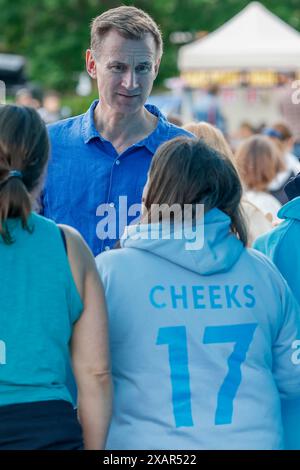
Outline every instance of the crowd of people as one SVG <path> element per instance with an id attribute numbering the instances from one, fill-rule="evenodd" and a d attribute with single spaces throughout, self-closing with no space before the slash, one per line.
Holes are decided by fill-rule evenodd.
<path id="1" fill-rule="evenodd" d="M 0 107 L 0 306 L 0 449 L 283 449 L 299 445 L 289 417 L 297 417 L 300 397 L 300 301 L 299 278 L 300 252 L 297 242 L 300 232 L 300 163 L 292 153 L 293 135 L 285 121 L 276 123 L 257 134 L 250 130 L 238 148 L 233 150 L 221 130 L 208 122 L 193 122 L 182 127 L 169 122 L 154 105 L 145 105 L 158 71 L 164 48 L 159 28 L 148 14 L 134 7 L 124 6 L 108 10 L 92 21 L 90 46 L 86 53 L 86 71 L 97 83 L 99 97 L 85 114 L 52 123 L 46 129 L 43 115 L 25 102 Z"/>

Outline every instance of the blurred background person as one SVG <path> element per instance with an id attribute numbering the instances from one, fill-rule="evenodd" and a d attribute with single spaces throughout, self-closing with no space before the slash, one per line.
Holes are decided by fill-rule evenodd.
<path id="1" fill-rule="evenodd" d="M 25 106 L 33 108 L 37 110 L 40 108 L 41 104 L 39 97 L 37 97 L 37 93 L 35 93 L 29 88 L 21 88 L 16 92 L 15 99 L 15 104 L 22 106 Z"/>
<path id="2" fill-rule="evenodd" d="M 255 129 L 250 122 L 246 121 L 243 121 L 240 125 L 240 126 L 238 130 L 238 135 L 241 140 L 245 140 L 246 138 L 250 137 L 255 134 Z"/>
<path id="3" fill-rule="evenodd" d="M 272 195 L 278 199 L 281 204 L 285 204 L 288 200 L 284 188 L 288 181 L 300 171 L 300 163 L 296 156 L 291 151 L 293 148 L 293 144 L 294 140 L 290 128 L 285 123 L 279 122 L 269 127 L 265 128 L 262 133 L 270 138 L 277 145 L 284 167 L 282 171 L 278 173 L 268 186 L 268 190 Z"/>
<path id="4" fill-rule="evenodd" d="M 284 167 L 279 151 L 274 143 L 266 136 L 256 135 L 245 140 L 238 149 L 235 155 L 235 161 L 240 175 L 245 188 L 245 198 L 260 209 L 271 221 L 277 221 L 277 213 L 281 206 L 280 202 L 268 192 L 268 186 L 270 183 Z"/>
<path id="5" fill-rule="evenodd" d="M 229 145 L 224 136 L 221 130 L 210 124 L 201 120 L 200 122 L 191 122 L 184 125 L 183 128 L 193 134 L 197 137 L 204 140 L 207 144 L 224 155 L 226 155 L 229 159 L 233 160 L 233 155 Z"/>
<path id="6" fill-rule="evenodd" d="M 185 125 L 184 128 L 199 138 L 201 138 L 211 147 L 230 159 L 232 163 L 234 160 L 233 154 L 228 143 L 220 130 L 205 122 L 201 122 L 197 123 L 193 122 Z M 241 202 L 241 206 L 244 213 L 248 231 L 248 246 L 252 246 L 253 241 L 260 235 L 272 229 L 272 224 L 260 209 L 243 196 Z"/>
<path id="7" fill-rule="evenodd" d="M 53 91 L 48 91 L 44 94 L 42 107 L 39 109 L 39 113 L 45 123 L 48 124 L 54 123 L 58 121 L 64 117 L 61 107 L 61 103 L 60 96 L 58 92 L 51 90 Z"/>
<path id="8" fill-rule="evenodd" d="M 167 119 L 170 123 L 176 125 L 174 126 L 182 127 L 183 123 L 183 122 L 180 116 L 172 113 L 167 115 Z"/>
<path id="9" fill-rule="evenodd" d="M 206 91 L 199 92 L 196 96 L 193 106 L 193 114 L 196 121 L 204 121 L 215 126 L 220 129 L 224 133 L 226 133 L 226 123 L 224 115 L 222 111 L 220 102 L 219 98 L 220 90 L 219 86 L 216 84 L 211 84 Z"/>
<path id="10" fill-rule="evenodd" d="M 230 146 L 232 147 L 233 151 L 237 151 L 236 150 L 241 143 L 246 139 L 250 137 L 256 133 L 256 131 L 254 127 L 250 122 L 246 121 L 242 121 L 239 126 L 237 130 L 230 136 Z"/>

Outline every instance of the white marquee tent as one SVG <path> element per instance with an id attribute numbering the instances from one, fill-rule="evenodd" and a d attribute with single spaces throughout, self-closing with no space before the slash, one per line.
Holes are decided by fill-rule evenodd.
<path id="1" fill-rule="evenodd" d="M 257 69 L 261 70 L 272 69 L 278 71 L 300 69 L 300 33 L 284 22 L 258 2 L 253 2 L 217 30 L 203 38 L 180 48 L 178 59 L 178 65 L 181 73 L 205 70 L 250 70 Z"/>

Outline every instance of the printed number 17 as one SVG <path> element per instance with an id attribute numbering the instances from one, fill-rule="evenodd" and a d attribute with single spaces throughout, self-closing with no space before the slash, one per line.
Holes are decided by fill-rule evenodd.
<path id="1" fill-rule="evenodd" d="M 246 324 L 228 325 L 206 327 L 204 333 L 203 344 L 224 343 L 235 343 L 232 354 L 228 357 L 228 372 L 222 384 L 218 393 L 215 421 L 215 425 L 228 424 L 232 423 L 233 407 L 233 402 L 241 382 L 241 364 L 245 361 L 246 355 L 252 340 L 257 324 L 253 323 Z M 193 425 L 189 371 L 188 366 L 188 354 L 186 328 L 183 326 L 170 327 L 160 328 L 158 334 L 156 345 L 168 345 L 171 382 L 172 386 L 172 394 L 173 410 L 176 427 L 189 427 Z"/>

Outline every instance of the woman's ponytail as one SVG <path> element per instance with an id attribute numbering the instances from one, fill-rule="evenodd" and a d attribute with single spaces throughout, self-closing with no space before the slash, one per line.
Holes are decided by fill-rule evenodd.
<path id="1" fill-rule="evenodd" d="M 12 175 L 10 171 L 9 174 L 5 180 L 0 183 L 0 233 L 5 243 L 10 244 L 14 242 L 8 228 L 7 223 L 7 218 L 20 218 L 24 229 L 28 229 L 27 220 L 31 210 L 31 203 L 30 196 L 21 178 L 22 177 Z"/>
<path id="2" fill-rule="evenodd" d="M 28 224 L 28 217 L 32 209 L 32 203 L 31 192 L 38 186 L 48 158 L 49 145 L 46 128 L 42 120 L 36 111 L 32 108 L 20 107 L 12 105 L 7 105 L 0 108 L 0 235 L 5 243 L 10 244 L 14 241 L 9 231 L 7 220 L 11 218 L 20 218 L 23 228 L 30 231 Z"/>

